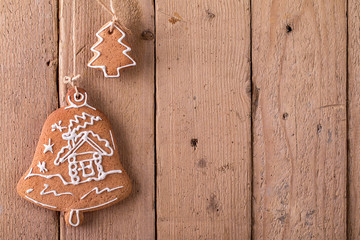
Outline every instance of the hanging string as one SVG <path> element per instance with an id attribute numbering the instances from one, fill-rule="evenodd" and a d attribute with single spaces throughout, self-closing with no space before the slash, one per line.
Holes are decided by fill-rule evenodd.
<path id="1" fill-rule="evenodd" d="M 79 95 L 78 89 L 76 85 L 75 86 L 75 81 L 80 78 L 81 75 L 80 74 L 76 74 L 76 0 L 73 0 L 73 4 L 72 9 L 73 9 L 72 24 L 72 33 L 73 51 L 73 72 L 72 76 L 65 76 L 63 82 L 66 84 L 71 84 L 72 87 L 75 88 L 76 93 L 75 96 L 76 97 L 80 96 Z"/>
<path id="2" fill-rule="evenodd" d="M 117 18 L 115 10 L 113 6 L 113 2 L 114 1 L 110 0 L 110 8 L 107 7 L 101 0 L 97 0 L 97 1 L 112 17 L 112 22 L 110 26 L 109 32 L 112 33 L 114 29 L 115 24 L 117 24 L 119 25 L 121 29 L 130 34 L 131 34 L 131 31 L 120 23 Z"/>
<path id="3" fill-rule="evenodd" d="M 110 0 L 110 7 L 113 14 L 112 17 L 112 23 L 110 27 L 110 33 L 112 33 L 114 28 L 115 21 L 116 21 L 118 20 L 113 6 L 113 2 L 114 1 Z"/>

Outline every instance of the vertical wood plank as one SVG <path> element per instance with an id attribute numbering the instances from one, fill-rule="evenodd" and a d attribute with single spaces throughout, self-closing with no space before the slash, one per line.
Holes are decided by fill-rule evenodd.
<path id="1" fill-rule="evenodd" d="M 359 205 L 360 197 L 359 195 L 360 191 L 360 150 L 359 146 L 360 126 L 360 110 L 359 106 L 360 102 L 360 85 L 359 81 L 360 65 L 360 56 L 359 52 L 360 48 L 360 3 L 355 0 L 349 0 L 348 3 L 348 94 L 349 92 L 348 101 L 348 121 L 349 157 L 348 176 L 349 180 L 348 215 L 348 239 L 360 239 L 360 223 L 358 219 L 360 214 L 360 203 Z"/>
<path id="2" fill-rule="evenodd" d="M 254 107 L 253 111 L 254 141 L 254 182 L 253 212 L 254 218 L 253 233 L 254 239 L 346 239 L 346 169 L 347 165 L 346 134 L 346 1 L 323 1 L 301 0 L 288 1 L 268 0 L 252 0 L 252 26 L 253 40 L 252 47 L 253 57 Z"/>
<path id="3" fill-rule="evenodd" d="M 191 0 L 176 1 L 156 0 L 156 36 L 157 128 L 157 217 L 158 239 L 250 239 L 251 211 L 250 188 L 251 168 L 250 67 L 250 15 L 249 2 L 231 0 L 225 1 Z"/>
<path id="4" fill-rule="evenodd" d="M 2 116 L 0 120 L 0 152 L 1 156 L 0 167 L 0 239 L 58 239 L 58 222 L 57 213 L 34 205 L 23 199 L 16 193 L 16 185 L 18 180 L 31 164 L 36 145 L 44 122 L 48 114 L 57 108 L 58 103 L 56 82 L 58 31 L 57 26 L 57 1 L 1 1 L 0 6 L 0 20 L 1 24 L 0 45 L 0 77 L 2 85 L 2 93 L 0 97 L 0 112 Z"/>
<path id="5" fill-rule="evenodd" d="M 59 70 L 60 80 L 66 75 L 71 75 L 73 71 L 72 66 L 72 11 L 76 11 L 76 30 L 77 72 L 81 74 L 79 86 L 87 90 L 89 97 L 89 102 L 107 115 L 112 124 L 118 146 L 122 164 L 133 181 L 133 191 L 130 197 L 116 205 L 100 211 L 85 213 L 85 223 L 77 228 L 67 227 L 61 217 L 61 239 L 155 239 L 154 182 L 154 68 L 153 15 L 152 0 L 126 1 L 113 0 L 115 9 L 122 24 L 131 30 L 132 34 L 126 37 L 132 48 L 132 53 L 138 64 L 135 68 L 127 69 L 121 74 L 120 78 L 105 78 L 102 71 L 85 66 L 93 54 L 89 49 L 97 40 L 95 34 L 111 17 L 96 1 L 76 0 L 76 6 L 73 10 L 71 0 L 62 0 L 60 7 L 60 55 Z M 61 99 L 64 105 L 66 90 L 64 84 L 60 81 Z M 102 1 L 109 6 L 109 1 Z M 141 34 L 146 30 L 148 34 Z"/>

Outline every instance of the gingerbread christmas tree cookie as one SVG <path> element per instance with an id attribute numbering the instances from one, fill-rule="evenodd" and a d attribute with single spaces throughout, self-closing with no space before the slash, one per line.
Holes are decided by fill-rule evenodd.
<path id="1" fill-rule="evenodd" d="M 119 156 L 109 121 L 104 114 L 89 105 L 87 93 L 81 88 L 77 96 L 75 89 L 71 89 L 66 96 L 68 105 L 53 112 L 47 119 L 44 125 L 31 166 L 19 181 L 17 187 L 18 193 L 25 199 L 42 207 L 57 211 L 64 211 L 66 223 L 72 226 L 78 226 L 82 221 L 84 212 L 97 210 L 111 206 L 127 197 L 131 191 L 131 182 L 119 160 Z"/>
<path id="2" fill-rule="evenodd" d="M 105 77 L 119 77 L 122 69 L 136 65 L 136 63 L 133 59 L 129 54 L 131 49 L 128 43 L 124 41 L 125 36 L 125 32 L 121 28 L 111 21 L 104 25 L 96 34 L 98 41 L 91 49 L 95 54 L 91 59 L 88 64 L 89 67 L 94 68 L 99 68 L 103 70 Z"/>

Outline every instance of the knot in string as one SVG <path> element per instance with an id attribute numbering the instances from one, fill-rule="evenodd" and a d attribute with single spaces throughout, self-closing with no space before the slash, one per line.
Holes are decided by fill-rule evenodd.
<path id="1" fill-rule="evenodd" d="M 114 29 L 116 23 L 123 31 L 124 31 L 130 35 L 131 35 L 131 31 L 119 22 L 113 5 L 113 1 L 111 0 L 110 1 L 110 8 L 105 5 L 101 0 L 97 0 L 97 1 L 112 17 L 111 24 L 109 29 L 109 33 L 112 33 Z"/>
<path id="2" fill-rule="evenodd" d="M 79 94 L 76 84 L 75 86 L 75 81 L 80 78 L 81 75 L 79 74 L 75 76 L 65 76 L 63 82 L 66 84 L 71 84 L 72 87 L 75 88 L 76 93 L 75 95 L 77 98 Z"/>
<path id="3" fill-rule="evenodd" d="M 132 34 L 131 30 L 130 30 L 118 21 L 118 19 L 114 14 L 111 21 L 111 24 L 109 30 L 110 35 L 113 31 L 116 23 L 125 33 L 126 33 L 130 35 L 132 35 Z"/>
<path id="4" fill-rule="evenodd" d="M 81 75 L 79 74 L 75 76 L 65 76 L 64 79 L 64 83 L 66 84 L 70 83 L 74 88 L 74 82 L 79 78 L 80 78 Z"/>

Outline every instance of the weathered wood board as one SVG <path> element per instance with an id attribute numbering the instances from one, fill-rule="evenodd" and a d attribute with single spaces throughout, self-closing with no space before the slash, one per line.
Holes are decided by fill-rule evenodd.
<path id="1" fill-rule="evenodd" d="M 225 4 L 219 1 L 202 1 L 196 0 L 176 1 L 156 0 L 156 90 L 157 108 L 156 128 L 157 164 L 157 221 L 158 239 L 231 239 L 250 239 L 251 209 L 251 184 L 251 130 L 250 57 L 250 5 L 248 1 L 229 1 Z"/>
<path id="2" fill-rule="evenodd" d="M 254 173 L 253 184 L 253 239 L 346 239 L 346 169 L 347 165 L 346 126 L 346 1 L 304 1 L 300 0 L 290 1 L 252 0 L 252 53 L 253 79 L 253 162 Z"/>
<path id="3" fill-rule="evenodd" d="M 119 150 L 121 161 L 133 182 L 133 192 L 129 198 L 112 207 L 99 211 L 86 214 L 86 221 L 83 226 L 74 228 L 66 226 L 62 216 L 61 220 L 60 239 L 155 239 L 155 214 L 154 203 L 155 199 L 154 172 L 154 55 L 154 41 L 150 38 L 145 40 L 142 36 L 142 32 L 147 30 L 153 33 L 153 6 L 151 1 L 114 1 L 114 7 L 122 24 L 132 30 L 127 39 L 133 49 L 132 54 L 138 62 L 137 66 L 122 72 L 120 78 L 105 78 L 101 70 L 89 68 L 85 65 L 93 55 L 89 48 L 98 40 L 94 34 L 112 17 L 95 1 L 77 0 L 74 9 L 72 0 L 60 0 L 60 44 L 59 77 L 61 105 L 65 103 L 64 99 L 67 87 L 62 82 L 64 76 L 73 74 L 72 29 L 72 21 L 73 11 L 75 11 L 76 20 L 76 72 L 82 75 L 77 84 L 87 90 L 90 103 L 106 114 L 112 124 Z M 106 5 L 110 1 L 103 1 Z"/>
<path id="4" fill-rule="evenodd" d="M 58 30 L 57 25 L 57 1 L 41 1 L 36 4 L 28 2 L 25 5 L 23 1 L 1 1 L 0 6 L 0 75 L 2 90 L 0 97 L 0 110 L 1 114 L 0 123 L 0 175 L 0 239 L 51 239 L 58 234 L 58 213 L 38 207 L 21 198 L 16 191 L 16 183 L 30 165 L 41 130 L 42 125 L 49 113 L 58 107 L 56 78 Z"/>
<path id="5" fill-rule="evenodd" d="M 75 0 L 27 1 L 9 0 L 0 2 L 0 78 L 2 82 L 0 133 L 1 174 L 0 181 L 0 239 L 237 239 L 360 239 L 360 207 L 358 193 L 360 189 L 360 155 L 357 140 L 360 133 L 360 88 L 358 73 L 360 69 L 360 4 L 355 0 L 324 1 L 306 0 L 281 1 L 275 0 L 206 0 L 113 0 L 116 14 L 123 25 L 132 31 L 126 38 L 133 48 L 132 54 L 139 65 L 123 72 L 120 78 L 104 78 L 103 71 L 86 67 L 87 62 L 93 55 L 89 48 L 97 41 L 95 32 L 112 18 L 97 1 Z M 72 26 L 74 12 L 76 24 L 76 73 L 82 74 L 77 84 L 87 90 L 90 103 L 106 114 L 112 123 L 122 162 L 133 181 L 134 189 L 130 197 L 117 205 L 97 212 L 85 213 L 85 223 L 76 229 L 66 226 L 62 215 L 36 206 L 20 198 L 16 192 L 16 183 L 29 166 L 45 119 L 56 107 L 64 105 L 67 88 L 63 82 L 64 76 L 73 75 L 73 37 Z M 101 1 L 110 8 L 110 0 Z"/>
<path id="6" fill-rule="evenodd" d="M 348 137 L 349 149 L 348 164 L 349 162 L 348 171 L 348 179 L 349 187 L 348 195 L 348 239 L 360 239 L 360 224 L 359 220 L 360 212 L 360 199 L 359 195 L 360 191 L 360 149 L 359 145 L 360 127 L 360 82 L 359 84 L 360 76 L 360 41 L 359 43 L 360 35 L 360 3 L 355 0 L 349 0 L 348 3 Z"/>

